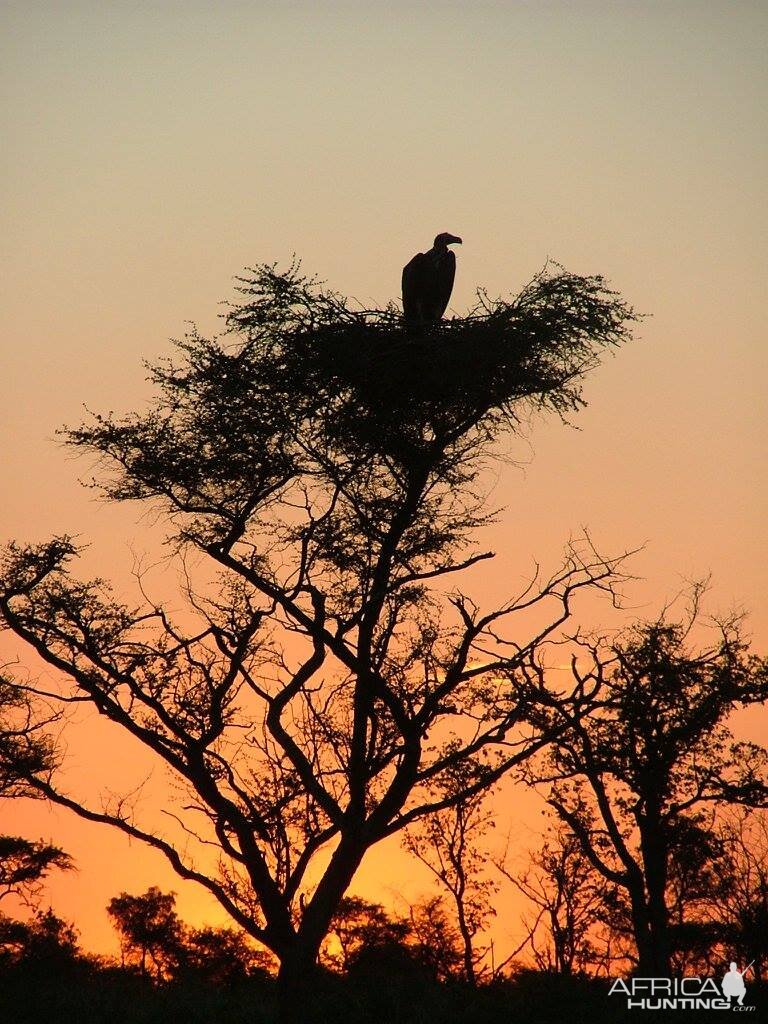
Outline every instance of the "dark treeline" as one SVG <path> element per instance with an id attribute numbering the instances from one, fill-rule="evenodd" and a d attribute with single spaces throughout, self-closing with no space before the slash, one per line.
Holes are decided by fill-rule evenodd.
<path id="1" fill-rule="evenodd" d="M 38 912 L 23 922 L 0 916 L 0 1010 L 6 1019 L 33 1024 L 53 1020 L 74 1024 L 118 1024 L 143 1021 L 244 1022 L 271 1024 L 278 1019 L 277 992 L 271 959 L 240 931 L 230 928 L 190 928 L 176 916 L 173 895 L 154 888 L 135 896 L 122 893 L 110 902 L 108 912 L 120 937 L 121 953 L 119 960 L 89 955 L 79 948 L 76 931 L 49 911 Z M 380 906 L 351 896 L 345 899 L 322 952 L 313 1001 L 304 1018 L 307 1022 L 341 1022 L 385 1024 L 428 1022 L 481 1022 L 501 1013 L 509 1021 L 611 1021 L 632 1019 L 617 996 L 609 996 L 609 980 L 580 972 L 571 965 L 536 970 L 516 962 L 485 983 L 470 984 L 463 975 L 462 945 L 439 900 L 428 900 L 410 909 L 408 916 L 390 915 Z M 760 985 L 750 985 L 749 1004 L 760 1011 L 768 1006 L 768 993 Z M 559 933 L 540 934 L 535 956 L 539 962 L 546 941 L 558 948 Z M 711 1020 L 710 1012 L 688 1011 L 693 1020 Z M 653 1014 L 653 1020 L 676 1019 L 670 1014 Z M 576 952 L 589 958 L 588 942 Z M 548 856 L 541 856 L 536 867 L 548 864 Z"/>
<path id="2" fill-rule="evenodd" d="M 482 1021 L 485 1014 L 504 1014 L 508 1020 L 622 1020 L 625 1013 L 617 998 L 608 996 L 609 979 L 636 970 L 639 959 L 629 908 L 619 886 L 608 886 L 575 834 L 562 822 L 554 823 L 528 864 L 518 870 L 504 857 L 492 862 L 486 845 L 489 815 L 478 797 L 470 808 L 453 808 L 407 844 L 420 859 L 443 867 L 435 872 L 442 889 L 398 914 L 359 897 L 346 896 L 339 905 L 320 950 L 316 992 L 307 1021 Z M 0 836 L 0 898 L 13 894 L 29 907 L 25 921 L 0 913 L 0 1008 L 12 1020 L 100 1022 L 180 1020 L 273 1022 L 278 1019 L 274 956 L 236 927 L 187 926 L 176 913 L 174 894 L 153 887 L 141 894 L 118 893 L 105 909 L 121 942 L 119 959 L 90 955 L 80 947 L 75 927 L 43 908 L 45 878 L 51 870 L 71 870 L 72 860 L 56 846 Z M 724 965 L 734 956 L 743 965 L 752 961 L 748 1005 L 762 1007 L 765 996 L 759 982 L 768 964 L 768 818 L 764 812 L 730 807 L 706 819 L 694 812 L 673 833 L 665 898 L 669 916 L 668 949 L 673 973 L 722 978 Z M 482 934 L 492 915 L 493 873 L 513 884 L 528 900 L 523 922 L 528 935 L 510 959 L 495 964 Z M 473 922 L 469 945 L 463 926 Z"/>

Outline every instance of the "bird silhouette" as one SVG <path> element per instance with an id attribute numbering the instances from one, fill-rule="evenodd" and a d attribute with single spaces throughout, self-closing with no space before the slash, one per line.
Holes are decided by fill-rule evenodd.
<path id="1" fill-rule="evenodd" d="M 402 295 L 404 315 L 407 323 L 416 324 L 436 323 L 440 321 L 447 307 L 454 283 L 456 262 L 455 254 L 447 247 L 452 244 L 461 244 L 463 239 L 444 231 L 436 236 L 432 247 L 428 252 L 415 255 L 405 266 L 402 273 Z"/>

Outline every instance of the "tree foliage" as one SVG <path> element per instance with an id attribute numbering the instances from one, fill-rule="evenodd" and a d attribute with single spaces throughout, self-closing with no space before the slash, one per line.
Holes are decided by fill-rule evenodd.
<path id="1" fill-rule="evenodd" d="M 19 837 L 6 835 L 0 837 L 0 900 L 9 895 L 13 894 L 28 902 L 34 900 L 39 894 L 39 884 L 51 869 L 72 870 L 74 866 L 71 857 L 59 848 L 41 841 L 35 842 Z"/>
<path id="2" fill-rule="evenodd" d="M 0 914 L 0 967 L 22 965 L 48 972 L 62 971 L 75 966 L 81 961 L 77 932 L 73 925 L 61 919 L 50 908 L 45 911 L 37 911 L 29 921 L 22 921 Z"/>
<path id="3" fill-rule="evenodd" d="M 383 906 L 356 896 L 345 896 L 334 915 L 321 954 L 321 962 L 334 971 L 358 977 L 372 971 L 379 976 L 386 973 L 418 975 L 442 982 L 454 981 L 463 977 L 463 956 L 462 939 L 440 895 L 418 901 L 411 906 L 407 917 L 389 912 Z"/>
<path id="4" fill-rule="evenodd" d="M 35 708 L 28 692 L 11 678 L 6 668 L 0 668 L 0 798 L 33 797 L 39 795 L 35 788 L 28 783 L 29 776 L 37 774 L 50 774 L 58 764 L 53 740 L 46 731 L 60 716 L 48 708 L 41 711 L 40 707 Z"/>
<path id="5" fill-rule="evenodd" d="M 395 947 L 404 946 L 410 931 L 409 923 L 404 919 L 392 915 L 381 905 L 356 896 L 344 896 L 332 918 L 324 946 L 322 959 L 326 965 L 339 972 L 348 972 L 360 959 L 369 957 L 372 951 Z"/>
<path id="6" fill-rule="evenodd" d="M 133 895 L 124 892 L 110 900 L 107 911 L 120 937 L 122 964 L 158 981 L 179 980 L 193 976 L 214 985 L 231 985 L 266 967 L 267 958 L 263 951 L 256 949 L 242 930 L 206 926 L 199 928 L 188 927 L 179 917 L 175 908 L 175 893 L 165 893 L 153 886 L 143 894 Z"/>
<path id="7" fill-rule="evenodd" d="M 158 887 L 152 886 L 146 893 L 136 896 L 124 892 L 112 899 L 108 905 L 107 911 L 120 937 L 123 965 L 135 965 L 142 974 L 150 973 L 150 965 L 158 979 L 170 977 L 177 967 L 182 941 L 182 923 L 175 910 L 175 893 L 162 893 Z"/>
<path id="8" fill-rule="evenodd" d="M 346 946 L 344 969 L 347 974 L 360 978 L 373 975 L 377 978 L 388 975 L 395 977 L 402 975 L 410 976 L 419 971 L 418 957 L 410 940 L 411 934 L 409 922 L 405 919 L 387 912 L 379 904 L 366 904 L 353 897 L 352 904 L 347 906 L 347 910 L 354 910 L 345 923 L 341 922 L 344 915 L 337 916 L 334 931 L 337 936 L 341 935 Z"/>

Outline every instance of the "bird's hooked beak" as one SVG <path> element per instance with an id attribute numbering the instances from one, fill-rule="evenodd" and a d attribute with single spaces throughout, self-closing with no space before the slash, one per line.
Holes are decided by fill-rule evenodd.
<path id="1" fill-rule="evenodd" d="M 438 250 L 447 248 L 448 245 L 453 244 L 462 244 L 462 239 L 458 236 L 456 236 L 448 232 L 442 232 L 435 237 L 433 245 Z"/>

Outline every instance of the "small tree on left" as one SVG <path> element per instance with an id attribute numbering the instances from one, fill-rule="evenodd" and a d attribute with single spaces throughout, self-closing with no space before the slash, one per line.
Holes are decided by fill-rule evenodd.
<path id="1" fill-rule="evenodd" d="M 41 882 L 51 869 L 70 870 L 74 867 L 71 857 L 58 847 L 41 841 L 32 841 L 21 837 L 6 835 L 0 837 L 0 901 L 7 896 L 14 895 L 26 903 L 34 903 L 39 899 Z"/>
<path id="2" fill-rule="evenodd" d="M 54 711 L 41 716 L 33 707 L 30 696 L 0 669 L 0 798 L 38 797 L 40 793 L 26 781 L 31 773 L 52 772 L 58 763 L 55 747 L 46 730 L 61 717 Z M 12 895 L 29 905 L 35 905 L 40 894 L 41 882 L 51 869 L 71 870 L 74 866 L 71 858 L 61 849 L 51 844 L 10 835 L 0 835 L 0 901 Z"/>
<path id="3" fill-rule="evenodd" d="M 57 917 L 50 909 L 43 911 L 39 909 L 43 880 L 51 870 L 73 870 L 72 858 L 61 849 L 51 844 L 10 835 L 0 835 L 0 900 L 14 896 L 35 912 L 29 921 L 17 920 L 0 911 L 0 964 L 32 963 L 50 966 L 52 962 L 73 964 L 78 954 L 76 933 L 71 925 Z M 0 670 L 0 798 L 37 797 L 39 793 L 25 781 L 30 772 L 52 772 L 57 764 L 56 750 L 45 730 L 60 718 L 57 712 L 39 714 L 33 708 L 28 694 Z"/>

